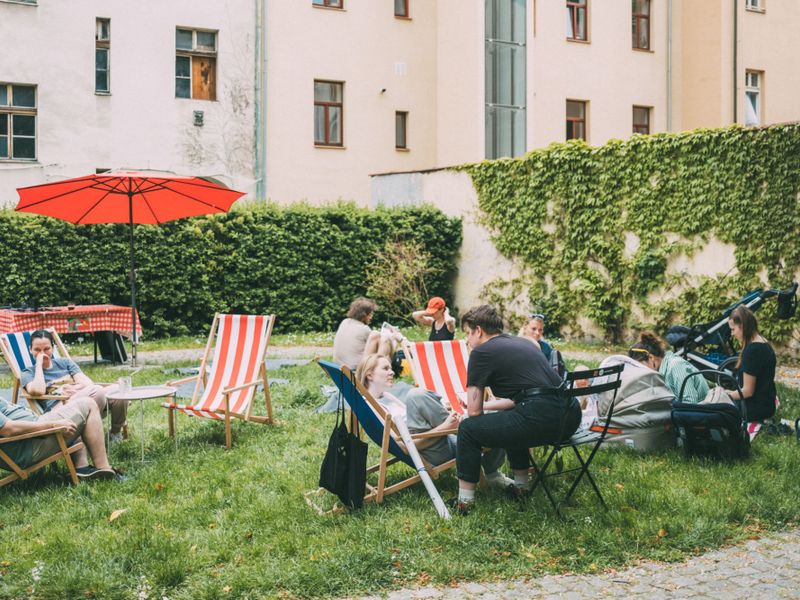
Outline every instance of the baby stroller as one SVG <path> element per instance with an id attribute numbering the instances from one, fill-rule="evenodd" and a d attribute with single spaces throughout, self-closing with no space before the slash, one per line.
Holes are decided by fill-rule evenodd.
<path id="1" fill-rule="evenodd" d="M 746 407 L 742 401 L 735 404 L 725 403 L 695 404 L 682 402 L 684 388 L 689 378 L 700 375 L 711 376 L 717 379 L 726 378 L 730 379 L 737 390 L 741 390 L 735 378 L 718 370 L 708 369 L 689 374 L 683 381 L 678 397 L 673 401 L 671 417 L 678 439 L 678 447 L 682 446 L 688 456 L 704 456 L 728 460 L 748 457 L 750 449 L 750 438 L 747 427 Z"/>
<path id="2" fill-rule="evenodd" d="M 726 309 L 720 318 L 710 323 L 695 325 L 691 327 L 681 326 L 673 326 L 666 332 L 665 339 L 673 346 L 675 354 L 684 358 L 701 370 L 719 370 L 730 374 L 732 367 L 737 361 L 737 356 L 730 344 L 731 332 L 727 322 L 733 310 L 743 304 L 755 312 L 768 299 L 777 296 L 777 317 L 783 320 L 791 318 L 795 315 L 797 305 L 796 292 L 799 284 L 794 282 L 787 290 L 772 289 L 752 291 Z"/>

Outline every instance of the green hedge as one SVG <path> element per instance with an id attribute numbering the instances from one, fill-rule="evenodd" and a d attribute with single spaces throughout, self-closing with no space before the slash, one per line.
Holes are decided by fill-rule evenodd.
<path id="1" fill-rule="evenodd" d="M 775 287 L 787 287 L 800 263 L 800 124 L 791 124 L 757 129 L 731 128 L 633 137 L 627 141 L 613 140 L 598 148 L 579 141 L 555 144 L 517 159 L 498 160 L 465 166 L 477 189 L 484 222 L 493 231 L 495 244 L 504 255 L 525 264 L 527 276 L 523 282 L 494 282 L 488 297 L 501 303 L 510 291 L 528 289 L 531 304 L 549 313 L 551 325 L 575 325 L 579 317 L 588 317 L 613 339 L 620 339 L 628 327 L 654 326 L 661 331 L 675 320 L 698 322 L 717 317 L 723 307 L 766 282 Z M 717 277 L 692 277 L 668 271 L 670 260 L 681 254 L 690 256 L 707 243 L 710 235 L 735 247 L 736 271 Z M 758 313 L 768 335 L 777 341 L 786 341 L 798 321 L 778 322 L 771 317 L 774 305 Z M 626 234 L 639 238 L 638 249 L 631 253 L 625 250 Z"/>
<path id="2" fill-rule="evenodd" d="M 345 203 L 319 208 L 302 205 L 281 208 L 273 204 L 256 203 L 239 206 L 227 214 L 176 221 L 159 226 L 136 226 L 136 249 L 140 316 L 147 336 L 181 335 L 206 331 L 215 311 L 251 313 L 276 313 L 276 331 L 320 331 L 334 328 L 344 315 L 351 300 L 366 293 L 366 270 L 386 239 L 413 240 L 423 245 L 435 268 L 426 286 L 451 299 L 462 233 L 460 219 L 448 217 L 430 206 L 369 210 Z M 35 296 L 41 305 L 108 303 L 130 306 L 128 228 L 124 225 L 77 226 L 54 219 L 23 214 L 0 209 L 0 268 L 5 283 L 0 287 L 0 305 L 19 305 Z"/>

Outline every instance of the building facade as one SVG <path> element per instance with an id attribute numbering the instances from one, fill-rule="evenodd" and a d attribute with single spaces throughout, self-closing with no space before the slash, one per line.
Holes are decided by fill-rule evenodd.
<path id="1" fill-rule="evenodd" d="M 214 176 L 254 197 L 282 202 L 351 199 L 362 204 L 419 200 L 413 175 L 400 179 L 370 175 L 415 172 L 522 153 L 575 136 L 595 145 L 634 135 L 732 124 L 763 125 L 800 119 L 800 70 L 795 68 L 800 3 L 783 0 L 212 0 L 141 4 L 119 0 L 68 2 L 49 0 L 0 0 L 0 205 L 16 202 L 15 188 L 111 168 L 145 168 Z"/>
<path id="2" fill-rule="evenodd" d="M 143 4 L 119 0 L 68 2 L 49 0 L 0 1 L 0 199 L 0 205 L 14 205 L 17 200 L 16 188 L 116 168 L 151 169 L 215 176 L 230 185 L 255 194 L 255 101 L 257 73 L 256 15 L 252 0 L 226 0 L 199 2 L 188 0 Z"/>

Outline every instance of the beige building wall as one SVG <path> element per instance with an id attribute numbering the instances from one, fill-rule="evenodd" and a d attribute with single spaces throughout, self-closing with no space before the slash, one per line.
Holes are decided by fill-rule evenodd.
<path id="1" fill-rule="evenodd" d="M 254 44 L 255 34 L 253 0 L 222 0 L 218 2 L 175 1 L 151 4 L 144 11 L 142 4 L 119 0 L 84 0 L 80 2 L 53 2 L 41 0 L 38 4 L 0 2 L 0 82 L 37 85 L 37 160 L 0 160 L 0 205 L 16 205 L 16 188 L 95 172 L 97 168 L 146 168 L 214 176 L 245 192 L 254 191 L 254 148 L 253 84 L 255 71 Z M 176 27 L 217 30 L 217 101 L 175 98 Z M 95 25 L 97 17 L 111 19 L 110 52 L 111 94 L 95 94 Z M 204 125 L 198 128 L 192 124 L 196 109 L 204 112 Z"/>
<path id="2" fill-rule="evenodd" d="M 311 0 L 269 0 L 267 16 L 267 194 L 270 199 L 284 203 L 305 199 L 315 203 L 343 199 L 366 203 L 370 195 L 370 173 L 390 171 L 405 171 L 429 168 L 436 164 L 437 51 L 436 44 L 437 2 L 410 2 L 410 19 L 395 18 L 393 0 L 346 0 L 343 10 L 312 6 Z M 314 145 L 314 79 L 344 82 L 343 115 L 343 144 L 342 148 L 320 147 Z M 408 111 L 408 151 L 395 150 L 395 111 Z"/>

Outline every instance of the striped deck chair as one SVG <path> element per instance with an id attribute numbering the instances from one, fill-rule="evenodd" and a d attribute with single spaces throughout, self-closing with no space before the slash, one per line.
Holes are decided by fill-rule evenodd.
<path id="1" fill-rule="evenodd" d="M 191 404 L 163 403 L 162 407 L 169 409 L 169 435 L 174 438 L 175 432 L 174 413 L 179 411 L 191 416 L 225 421 L 226 448 L 231 448 L 231 418 L 267 424 L 273 423 L 269 385 L 265 363 L 265 356 L 275 318 L 275 315 L 234 315 L 216 313 L 214 319 L 198 375 L 169 382 L 170 387 L 196 380 Z M 266 416 L 252 415 L 252 409 L 256 388 L 259 384 L 263 385 L 266 412 Z M 210 374 L 206 369 L 213 346 L 214 351 Z"/>
<path id="2" fill-rule="evenodd" d="M 410 342 L 406 340 L 403 345 L 405 355 L 411 365 L 412 375 L 417 386 L 435 393 L 448 401 L 453 410 L 459 414 L 464 414 L 464 407 L 462 401 L 466 402 L 466 391 L 467 369 L 469 352 L 465 341 L 461 340 L 444 341 Z"/>
<path id="3" fill-rule="evenodd" d="M 21 386 L 21 375 L 24 370 L 34 365 L 35 361 L 29 349 L 32 331 L 7 333 L 0 335 L 0 349 L 13 377 L 12 394 L 11 403 L 17 404 L 20 395 L 27 400 L 32 411 L 37 414 L 41 414 L 42 410 L 37 401 L 42 400 L 65 400 L 64 396 L 49 394 L 35 397 L 29 396 Z M 62 357 L 66 359 L 70 357 L 62 341 L 54 329 L 47 329 L 53 336 L 55 343 L 52 356 L 56 358 Z"/>
<path id="4" fill-rule="evenodd" d="M 386 495 L 397 492 L 422 480 L 412 460 L 402 445 L 400 434 L 392 420 L 391 414 L 356 380 L 354 375 L 347 366 L 342 366 L 325 360 L 317 359 L 318 364 L 331 378 L 351 408 L 351 419 L 354 415 L 364 432 L 380 449 L 380 461 L 367 469 L 367 475 L 378 473 L 377 485 L 373 486 L 368 482 L 365 490 L 364 503 L 373 502 L 381 503 Z M 403 463 L 415 470 L 414 474 L 403 480 L 386 486 L 387 467 L 399 462 Z M 438 465 L 432 465 L 422 457 L 426 470 L 432 479 L 436 479 L 440 473 L 454 466 L 455 458 Z M 413 433 L 411 437 L 414 441 L 457 433 L 458 430 L 434 432 Z M 313 498 L 326 492 L 322 488 L 305 493 L 306 502 L 319 513 L 324 512 L 313 503 Z"/>

